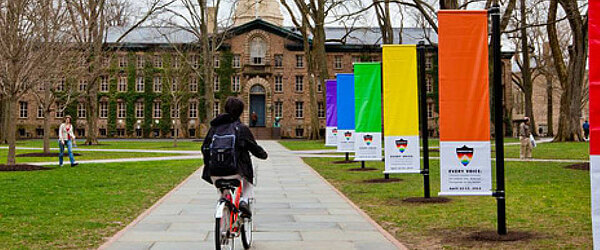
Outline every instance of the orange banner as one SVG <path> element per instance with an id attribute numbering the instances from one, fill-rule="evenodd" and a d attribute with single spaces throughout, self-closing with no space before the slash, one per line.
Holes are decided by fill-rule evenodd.
<path id="1" fill-rule="evenodd" d="M 490 141 L 490 111 L 488 70 L 488 38 L 487 11 L 457 11 L 438 11 L 439 29 L 439 112 L 440 136 L 440 141 Z"/>

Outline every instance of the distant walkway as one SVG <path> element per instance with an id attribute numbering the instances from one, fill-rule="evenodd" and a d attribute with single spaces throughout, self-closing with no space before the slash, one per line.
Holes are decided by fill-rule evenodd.
<path id="1" fill-rule="evenodd" d="M 166 150 L 144 149 L 104 149 L 86 148 L 82 148 L 76 147 L 78 148 L 73 148 L 73 152 L 79 151 L 86 152 L 84 151 L 99 152 L 120 152 L 141 153 L 159 153 L 182 154 L 201 154 L 201 150 Z M 16 149 L 27 150 L 43 150 L 43 148 L 31 147 L 16 147 Z M 59 150 L 59 148 L 50 148 L 50 150 Z M 4 146 L 0 148 L 1 149 L 8 149 L 8 147 Z"/>
<path id="2" fill-rule="evenodd" d="M 255 189 L 257 203 L 254 218 L 255 231 L 253 249 L 282 249 L 286 250 L 299 249 L 400 249 L 405 248 L 390 235 L 383 230 L 307 165 L 297 156 L 274 141 L 259 141 L 269 153 L 269 159 L 265 161 L 255 160 L 259 180 Z M 200 179 L 201 170 L 199 170 L 173 190 L 137 219 L 107 242 L 100 249 L 214 249 L 214 208 L 218 195 L 214 187 Z M 236 249 L 242 249 L 239 238 L 235 240 Z"/>
<path id="3" fill-rule="evenodd" d="M 552 162 L 575 163 L 580 163 L 589 162 L 589 160 L 566 159 L 545 159 L 535 158 L 531 159 L 509 158 L 505 158 L 505 161 L 514 162 Z M 295 154 L 300 157 L 313 158 L 345 158 L 345 155 L 341 154 L 315 154 L 301 153 Z M 441 158 L 437 157 L 433 157 L 431 155 L 429 158 L 434 160 L 438 160 Z M 354 158 L 352 154 L 351 153 L 350 157 L 351 161 Z M 492 160 L 495 161 L 495 157 L 492 157 Z"/>

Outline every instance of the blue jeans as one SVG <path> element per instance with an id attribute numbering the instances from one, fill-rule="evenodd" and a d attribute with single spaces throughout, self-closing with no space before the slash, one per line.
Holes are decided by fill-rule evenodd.
<path id="1" fill-rule="evenodd" d="M 66 145 L 68 150 L 69 158 L 71 164 L 74 164 L 75 162 L 74 157 L 72 151 L 72 141 L 70 140 L 65 140 L 65 142 L 66 143 L 62 144 L 59 139 L 59 150 L 60 148 L 59 155 L 59 165 L 63 165 L 63 158 L 65 146 Z"/>

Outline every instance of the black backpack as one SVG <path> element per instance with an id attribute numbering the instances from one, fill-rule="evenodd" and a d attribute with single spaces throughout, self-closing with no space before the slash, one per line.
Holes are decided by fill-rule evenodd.
<path id="1" fill-rule="evenodd" d="M 237 159 L 236 145 L 239 129 L 236 122 L 230 124 L 226 124 L 216 127 L 212 139 L 209 149 L 209 164 L 211 176 L 225 176 L 239 174 Z"/>

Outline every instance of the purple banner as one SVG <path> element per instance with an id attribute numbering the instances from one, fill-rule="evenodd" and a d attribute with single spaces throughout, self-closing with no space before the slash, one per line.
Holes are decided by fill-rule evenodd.
<path id="1" fill-rule="evenodd" d="M 329 127 L 336 127 L 337 125 L 337 81 L 335 80 L 326 80 L 326 126 Z"/>

